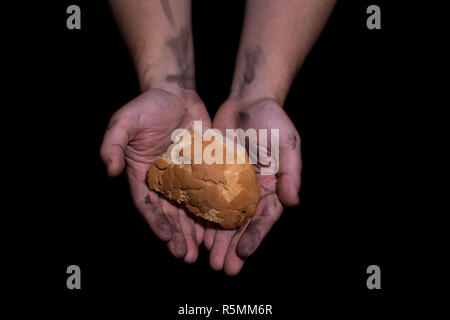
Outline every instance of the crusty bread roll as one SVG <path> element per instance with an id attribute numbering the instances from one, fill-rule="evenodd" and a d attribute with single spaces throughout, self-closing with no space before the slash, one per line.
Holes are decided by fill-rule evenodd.
<path id="1" fill-rule="evenodd" d="M 233 229 L 243 225 L 255 214 L 260 195 L 260 190 L 254 167 L 249 162 L 245 149 L 228 151 L 223 141 L 218 141 L 223 148 L 223 164 L 212 163 L 208 164 L 204 161 L 200 164 L 194 164 L 194 131 L 190 129 L 190 138 L 181 137 L 179 141 L 171 145 L 165 154 L 150 165 L 148 173 L 148 184 L 150 189 L 159 192 L 167 198 L 182 204 L 192 213 L 205 219 L 218 223 L 225 229 Z M 176 164 L 172 161 L 171 154 L 174 147 L 180 147 L 187 144 L 191 151 L 192 159 L 191 164 Z M 234 163 L 225 163 L 226 152 L 233 152 Z M 237 157 L 241 152 L 245 159 L 245 164 L 237 164 Z M 203 151 L 214 140 L 214 136 L 210 141 L 202 141 Z M 178 155 L 183 156 L 183 151 L 177 151 Z"/>

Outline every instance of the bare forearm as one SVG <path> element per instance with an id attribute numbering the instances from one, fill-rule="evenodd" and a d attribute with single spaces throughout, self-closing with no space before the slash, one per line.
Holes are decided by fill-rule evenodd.
<path id="1" fill-rule="evenodd" d="M 335 0 L 247 0 L 244 24 L 241 39 L 230 96 L 232 98 L 265 96 L 272 98 L 282 105 L 284 101 L 295 76 L 311 48 L 318 37 L 335 4 Z"/>
<path id="2" fill-rule="evenodd" d="M 134 63 L 142 92 L 151 87 L 176 87 L 191 90 L 195 88 L 194 67 L 194 57 L 192 39 L 191 16 L 191 0 L 109 0 L 112 11 L 123 37 L 128 47 Z"/>

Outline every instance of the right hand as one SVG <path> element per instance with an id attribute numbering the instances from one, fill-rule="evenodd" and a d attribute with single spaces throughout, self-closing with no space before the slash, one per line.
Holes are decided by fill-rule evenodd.
<path id="1" fill-rule="evenodd" d="M 206 248 L 211 251 L 210 258 L 210 265 L 215 270 L 223 269 L 227 275 L 235 275 L 239 273 L 247 258 L 255 252 L 276 221 L 280 218 L 283 211 L 283 206 L 296 206 L 299 202 L 298 194 L 301 180 L 301 168 L 300 137 L 295 126 L 280 104 L 271 98 L 263 96 L 251 99 L 239 98 L 228 99 L 219 109 L 214 117 L 213 126 L 223 132 L 227 129 L 265 129 L 269 131 L 273 129 L 279 129 L 279 170 L 274 174 L 261 174 L 261 163 L 255 164 L 260 190 L 261 197 L 256 210 L 255 216 L 244 226 L 235 230 L 224 230 L 215 226 L 208 225 L 205 232 L 204 241 Z"/>
<path id="2" fill-rule="evenodd" d="M 203 241 L 204 228 L 193 216 L 147 188 L 146 176 L 150 163 L 157 159 L 165 151 L 172 142 L 170 138 L 173 131 L 178 128 L 188 128 L 192 125 L 194 120 L 201 120 L 204 128 L 211 127 L 211 120 L 203 103 L 194 91 L 170 88 L 160 89 L 153 88 L 146 91 L 122 107 L 112 116 L 104 136 L 100 152 L 101 157 L 107 168 L 108 174 L 113 177 L 119 175 L 125 167 L 134 204 L 146 220 L 157 237 L 166 242 L 170 251 L 175 257 L 182 258 L 188 263 L 194 263 L 198 256 L 198 245 Z"/>

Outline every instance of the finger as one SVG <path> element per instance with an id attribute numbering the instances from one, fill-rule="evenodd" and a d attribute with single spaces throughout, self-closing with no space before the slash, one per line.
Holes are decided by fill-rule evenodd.
<path id="1" fill-rule="evenodd" d="M 224 272 L 230 276 L 234 276 L 238 274 L 241 270 L 245 262 L 245 260 L 239 257 L 236 252 L 236 248 L 238 243 L 248 224 L 237 230 L 230 243 L 229 248 L 226 254 L 224 264 Z"/>
<path id="2" fill-rule="evenodd" d="M 285 206 L 296 206 L 299 202 L 299 196 L 298 196 L 301 180 L 301 161 L 300 142 L 300 138 L 297 132 L 289 132 L 287 139 L 282 146 L 280 146 L 280 162 L 279 170 L 277 174 L 277 193 L 280 200 Z"/>
<path id="3" fill-rule="evenodd" d="M 212 248 L 217 226 L 210 222 L 204 222 L 205 227 L 204 238 L 204 244 L 207 250 L 211 250 L 211 248 Z"/>
<path id="4" fill-rule="evenodd" d="M 129 182 L 132 198 L 135 205 L 138 210 L 147 222 L 154 233 L 157 237 L 166 242 L 172 238 L 172 229 L 168 220 L 164 214 L 159 201 L 159 196 L 154 192 L 148 190 L 144 182 L 137 181 L 136 179 L 129 177 Z"/>
<path id="5" fill-rule="evenodd" d="M 164 198 L 160 197 L 160 202 L 164 213 L 169 221 L 171 225 L 172 233 L 172 238 L 167 244 L 169 251 L 177 258 L 184 258 L 187 251 L 187 247 L 177 207 L 176 207 Z"/>
<path id="6" fill-rule="evenodd" d="M 203 241 L 205 230 L 205 225 L 204 220 L 200 219 L 202 218 L 195 217 L 195 222 L 196 234 L 197 244 L 200 245 Z"/>
<path id="7" fill-rule="evenodd" d="M 125 162 L 124 158 L 125 148 L 129 140 L 128 136 L 127 131 L 124 126 L 121 125 L 117 119 L 113 117 L 110 122 L 106 130 L 100 150 L 100 155 L 103 161 L 107 168 L 107 174 L 113 177 L 119 175 L 123 170 L 125 166 Z"/>
<path id="8" fill-rule="evenodd" d="M 217 271 L 222 270 L 224 265 L 224 261 L 226 253 L 229 247 L 230 242 L 232 238 L 235 233 L 235 230 L 222 230 L 220 229 L 216 231 L 213 244 L 210 255 L 210 264 L 211 268 Z"/>
<path id="9" fill-rule="evenodd" d="M 238 242 L 236 251 L 238 256 L 242 259 L 246 259 L 252 254 L 253 254 L 275 222 L 278 220 L 281 215 L 283 209 L 281 203 L 273 193 L 264 197 L 258 206 L 257 213 L 252 219 Z"/>
<path id="10" fill-rule="evenodd" d="M 187 263 L 193 263 L 197 260 L 198 256 L 198 246 L 197 242 L 195 220 L 191 217 L 187 215 L 183 209 L 179 208 L 178 211 L 180 219 L 182 229 L 187 247 L 187 251 L 184 260 Z"/>

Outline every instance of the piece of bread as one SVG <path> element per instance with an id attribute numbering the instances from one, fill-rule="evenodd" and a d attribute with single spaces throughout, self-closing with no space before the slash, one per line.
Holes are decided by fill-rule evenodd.
<path id="1" fill-rule="evenodd" d="M 205 219 L 218 223 L 225 229 L 232 229 L 242 226 L 255 214 L 257 204 L 260 198 L 260 190 L 254 167 L 249 162 L 245 149 L 237 150 L 228 150 L 222 141 L 218 142 L 223 148 L 223 164 L 212 163 L 208 164 L 204 161 L 200 164 L 194 164 L 194 131 L 190 129 L 190 139 L 182 136 L 178 142 L 171 145 L 165 154 L 150 165 L 148 173 L 148 185 L 150 189 L 159 192 L 167 198 L 182 204 L 192 213 Z M 191 149 L 192 164 L 176 164 L 172 161 L 171 154 L 174 147 L 178 146 L 177 150 L 184 145 Z M 233 152 L 234 163 L 226 163 L 226 152 Z M 214 140 L 214 136 L 210 141 L 202 141 L 203 151 Z M 245 164 L 237 163 L 238 154 L 245 157 Z M 183 151 L 177 151 L 178 155 L 183 156 Z"/>

